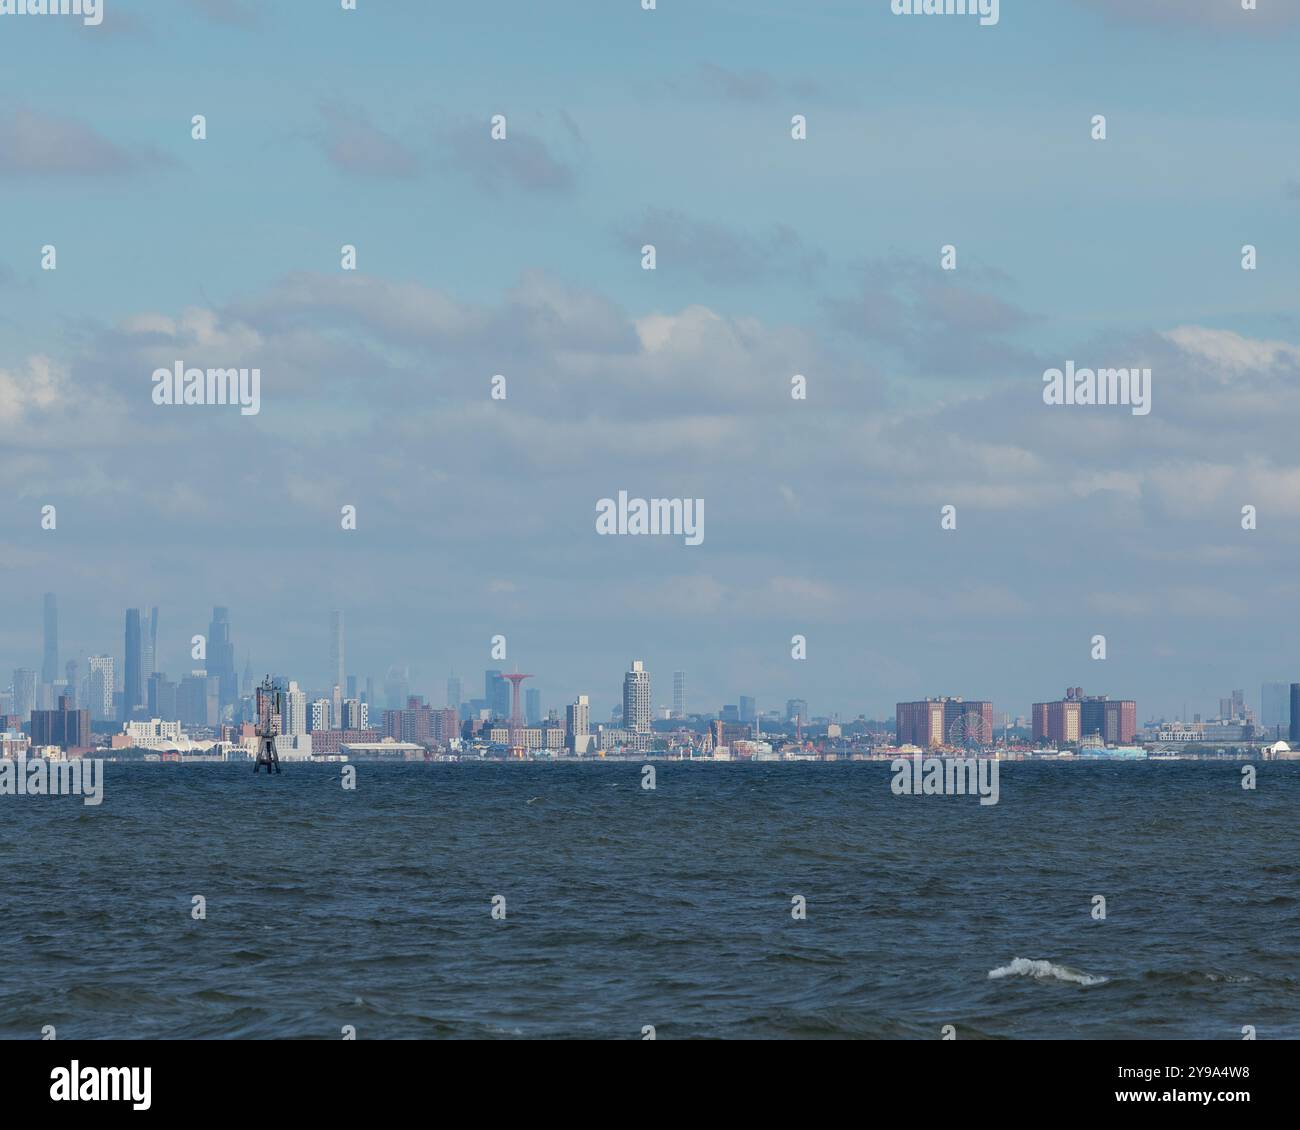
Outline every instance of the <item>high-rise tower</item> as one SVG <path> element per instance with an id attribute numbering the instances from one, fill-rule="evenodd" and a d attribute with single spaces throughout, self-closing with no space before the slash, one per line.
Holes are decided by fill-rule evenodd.
<path id="1" fill-rule="evenodd" d="M 158 606 L 153 606 L 144 622 L 142 633 L 142 678 L 147 686 L 148 680 L 157 670 L 157 638 L 159 622 Z"/>
<path id="2" fill-rule="evenodd" d="M 54 593 L 45 593 L 43 609 L 44 645 L 41 680 L 46 684 L 53 684 L 59 679 L 58 660 L 58 618 L 56 598 Z"/>
<path id="3" fill-rule="evenodd" d="M 343 611 L 332 611 L 330 618 L 330 650 L 331 678 L 334 686 L 340 687 L 340 693 L 346 685 L 345 666 L 344 615 Z"/>
<path id="4" fill-rule="evenodd" d="M 30 669 L 20 668 L 13 671 L 13 713 L 17 714 L 23 722 L 27 722 L 36 706 L 36 672 Z"/>
<path id="5" fill-rule="evenodd" d="M 236 670 L 234 650 L 230 635 L 230 625 L 228 608 L 216 606 L 213 611 L 207 644 L 207 672 L 219 680 L 219 702 L 222 707 L 237 701 L 239 695 L 238 678 Z"/>
<path id="6" fill-rule="evenodd" d="M 625 675 L 623 690 L 623 726 L 628 732 L 637 751 L 649 749 L 651 729 L 651 687 L 649 674 L 640 660 L 634 660 L 630 669 Z"/>
<path id="7" fill-rule="evenodd" d="M 588 695 L 579 695 L 576 700 L 566 708 L 566 743 L 570 751 L 578 755 L 589 753 L 591 745 L 590 730 L 590 709 Z"/>
<path id="8" fill-rule="evenodd" d="M 122 712 L 124 720 L 130 720 L 136 711 L 145 705 L 142 660 L 142 636 L 141 613 L 138 607 L 126 610 L 124 647 L 123 696 Z"/>
<path id="9" fill-rule="evenodd" d="M 113 656 L 90 656 L 89 661 L 89 682 L 87 708 L 91 710 L 93 720 L 106 721 L 113 717 L 113 700 L 115 685 L 115 665 Z"/>

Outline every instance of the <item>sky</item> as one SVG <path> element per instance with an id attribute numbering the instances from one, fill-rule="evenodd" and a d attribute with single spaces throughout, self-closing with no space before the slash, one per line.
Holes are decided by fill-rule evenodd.
<path id="1" fill-rule="evenodd" d="M 688 672 L 688 709 L 713 710 L 751 694 L 763 710 L 806 698 L 812 714 L 891 716 L 895 700 L 948 694 L 989 700 L 1014 716 L 1070 687 L 1137 700 L 1139 718 L 1214 711 L 1231 689 L 1300 678 L 1293 628 L 1300 589 L 1300 304 L 1300 5 L 1271 0 L 1244 12 L 1238 0 L 1003 0 L 995 27 L 964 16 L 894 16 L 888 1 L 658 0 L 460 2 L 295 0 L 104 0 L 104 21 L 0 14 L 0 671 L 41 665 L 41 594 L 59 596 L 62 659 L 121 651 L 124 608 L 160 606 L 159 668 L 179 677 L 216 604 L 229 606 L 238 664 L 326 685 L 330 610 L 345 610 L 349 671 L 380 683 L 394 664 L 437 706 L 450 672 L 479 687 L 485 667 L 532 671 L 546 710 L 586 693 L 605 718 L 633 658 L 646 661 L 656 706 L 671 702 L 673 670 Z M 261 410 L 154 404 L 152 372 L 174 365 L 260 369 Z M 623 490 L 631 497 L 704 499 L 705 539 L 598 535 L 596 504 Z M 1151 411 L 1043 403 L 1044 371 L 1077 366 L 1151 368 Z M 1242 271 L 1243 245 L 1257 247 L 1258 269 Z M 357 270 L 340 269 L 343 245 L 356 247 Z"/>

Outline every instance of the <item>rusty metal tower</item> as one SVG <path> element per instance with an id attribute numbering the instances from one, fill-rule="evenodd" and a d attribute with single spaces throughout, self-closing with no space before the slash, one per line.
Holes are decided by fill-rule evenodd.
<path id="1" fill-rule="evenodd" d="M 275 686 L 268 674 L 256 692 L 257 720 L 255 731 L 258 738 L 258 750 L 254 769 L 255 775 L 265 765 L 269 773 L 281 774 L 274 738 L 280 733 L 283 708 L 283 692 Z"/>

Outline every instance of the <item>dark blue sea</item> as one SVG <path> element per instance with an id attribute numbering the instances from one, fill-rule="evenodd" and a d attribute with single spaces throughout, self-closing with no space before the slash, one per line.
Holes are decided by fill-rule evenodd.
<path id="1" fill-rule="evenodd" d="M 88 808 L 76 797 L 0 797 L 0 1036 L 37 1039 L 49 1024 L 60 1038 L 340 1038 L 350 1025 L 358 1038 L 617 1038 L 750 1038 L 939 1038 L 948 1024 L 960 1039 L 1185 1039 L 1300 1038 L 1300 764 L 1260 763 L 1257 790 L 1243 791 L 1238 764 L 1003 764 L 997 806 L 966 797 L 893 795 L 889 764 L 656 764 L 657 789 L 643 790 L 639 764 L 359 765 L 355 792 L 340 787 L 340 765 L 293 765 L 272 779 L 241 766 L 107 765 L 103 805 Z M 792 918 L 793 897 L 806 898 L 806 920 Z M 204 897 L 206 918 L 192 918 L 193 896 Z M 492 918 L 492 899 L 504 896 L 505 919 Z M 1106 898 L 1106 919 L 1092 917 L 1096 895 Z"/>

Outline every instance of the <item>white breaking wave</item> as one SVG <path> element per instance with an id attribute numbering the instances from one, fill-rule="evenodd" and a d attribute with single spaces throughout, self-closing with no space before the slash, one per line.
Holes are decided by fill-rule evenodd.
<path id="1" fill-rule="evenodd" d="M 1006 965 L 988 972 L 988 979 L 998 979 L 1015 976 L 1031 977 L 1040 980 L 1056 980 L 1088 986 L 1105 983 L 1108 978 L 1088 974 L 1044 960 L 1035 960 L 1016 958 Z"/>

